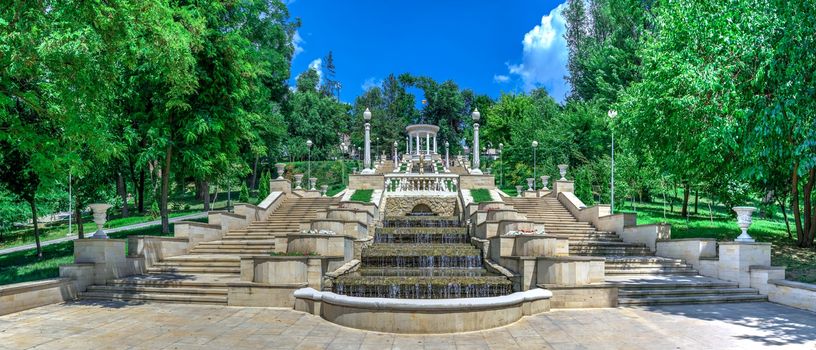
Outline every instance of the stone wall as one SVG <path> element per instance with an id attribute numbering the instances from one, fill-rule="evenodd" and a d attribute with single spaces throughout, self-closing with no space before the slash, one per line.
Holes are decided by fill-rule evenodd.
<path id="1" fill-rule="evenodd" d="M 456 197 L 448 196 L 443 196 L 435 197 L 430 195 L 428 196 L 390 196 L 386 198 L 386 215 L 391 216 L 404 216 L 411 212 L 415 206 L 422 204 L 428 206 L 436 215 L 443 216 L 452 216 L 456 215 Z"/>
<path id="2" fill-rule="evenodd" d="M 459 189 L 474 189 L 478 188 L 491 189 L 495 189 L 495 177 L 491 175 L 459 175 Z"/>
<path id="3" fill-rule="evenodd" d="M 379 174 L 363 175 L 357 174 L 349 175 L 349 181 L 348 188 L 349 190 L 366 189 L 377 189 L 384 190 L 384 176 Z"/>

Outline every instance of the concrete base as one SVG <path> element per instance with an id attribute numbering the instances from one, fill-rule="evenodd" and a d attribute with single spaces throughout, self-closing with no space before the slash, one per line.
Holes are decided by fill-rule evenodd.
<path id="1" fill-rule="evenodd" d="M 547 285 L 540 286 L 553 292 L 553 297 L 551 300 L 551 306 L 553 309 L 570 308 L 595 308 L 618 307 L 618 287 L 603 283 L 580 286 L 575 286 L 571 287 Z"/>
<path id="2" fill-rule="evenodd" d="M 771 243 L 722 242 L 719 242 L 718 278 L 729 281 L 738 282 L 740 287 L 751 287 L 750 267 L 754 265 L 767 266 L 771 266 Z"/>
<path id="3" fill-rule="evenodd" d="M 294 292 L 296 310 L 318 315 L 331 322 L 348 327 L 381 332 L 424 334 L 465 332 L 492 328 L 510 324 L 525 316 L 549 311 L 552 293 L 541 288 L 499 297 L 455 299 L 395 299 L 350 297 L 327 292 L 320 292 L 308 287 Z"/>

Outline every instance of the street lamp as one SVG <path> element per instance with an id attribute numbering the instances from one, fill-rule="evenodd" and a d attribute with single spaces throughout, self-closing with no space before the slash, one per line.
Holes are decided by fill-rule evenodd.
<path id="1" fill-rule="evenodd" d="M 363 174 L 372 174 L 373 170 L 371 169 L 370 138 L 370 122 L 372 115 L 369 109 L 367 107 L 363 114 L 365 122 L 365 150 L 364 167 Z"/>
<path id="2" fill-rule="evenodd" d="M 445 167 L 447 170 L 450 166 L 449 157 L 449 142 L 447 141 L 445 141 L 446 154 L 445 161 L 446 166 Z"/>
<path id="3" fill-rule="evenodd" d="M 309 139 L 306 143 L 308 150 L 308 167 L 307 178 L 311 178 L 310 172 L 311 166 L 310 167 L 311 157 L 311 147 L 313 146 L 313 142 Z"/>
<path id="4" fill-rule="evenodd" d="M 503 169 L 504 167 L 502 155 L 503 155 L 503 143 L 499 143 L 499 151 L 500 171 L 500 187 L 503 187 Z"/>
<path id="5" fill-rule="evenodd" d="M 395 140 L 393 144 L 394 148 L 394 152 L 393 159 L 395 169 L 397 169 L 399 168 L 398 163 L 398 157 L 397 153 L 398 147 L 398 142 L 396 141 Z"/>
<path id="6" fill-rule="evenodd" d="M 610 179 L 611 195 L 610 202 L 611 200 L 610 206 L 610 210 L 614 215 L 614 191 L 615 193 L 614 186 L 614 126 L 613 122 L 617 115 L 617 110 L 608 110 L 608 116 L 611 121 L 610 130 L 611 128 L 611 175 Z"/>
<path id="7" fill-rule="evenodd" d="M 473 160 L 471 174 L 481 175 L 482 173 L 480 169 L 480 162 L 479 131 L 479 127 L 480 113 L 476 107 L 471 115 L 473 120 L 474 136 L 473 145 L 472 149 L 474 153 L 473 156 Z"/>
<path id="8" fill-rule="evenodd" d="M 533 189 L 535 192 L 537 186 L 535 181 L 536 175 L 536 150 L 538 145 L 538 141 L 532 141 L 533 157 L 534 162 L 533 171 L 533 177 L 534 181 L 533 182 Z"/>

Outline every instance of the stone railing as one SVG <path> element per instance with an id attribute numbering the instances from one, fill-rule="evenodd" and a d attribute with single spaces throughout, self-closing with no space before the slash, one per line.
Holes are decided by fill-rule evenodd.
<path id="1" fill-rule="evenodd" d="M 454 175 L 439 174 L 431 175 L 409 174 L 389 174 L 385 176 L 385 190 L 390 193 L 397 192 L 433 192 L 454 193 L 458 191 L 458 177 Z"/>

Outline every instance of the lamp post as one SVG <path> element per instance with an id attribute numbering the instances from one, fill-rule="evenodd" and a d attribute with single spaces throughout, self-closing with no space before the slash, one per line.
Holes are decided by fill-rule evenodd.
<path id="1" fill-rule="evenodd" d="M 311 178 L 310 172 L 311 166 L 310 164 L 311 160 L 311 149 L 313 145 L 313 143 L 311 140 L 307 140 L 306 144 L 308 149 L 308 173 L 307 178 Z"/>
<path id="2" fill-rule="evenodd" d="M 365 136 L 364 143 L 365 141 L 364 170 L 361 172 L 364 174 L 370 174 L 374 172 L 371 168 L 371 158 L 370 135 L 370 122 L 372 115 L 369 109 L 367 107 L 363 114 L 365 122 Z"/>
<path id="3" fill-rule="evenodd" d="M 476 107 L 471 115 L 474 122 L 473 126 L 474 132 L 474 136 L 473 145 L 472 149 L 474 153 L 473 156 L 473 160 L 471 174 L 481 175 L 482 173 L 480 169 L 480 158 L 479 135 L 479 125 L 480 113 Z"/>
<path id="4" fill-rule="evenodd" d="M 398 141 L 394 141 L 393 146 L 394 144 L 394 151 L 393 160 L 395 169 L 398 169 L 399 167 L 398 160 L 398 156 L 397 152 L 398 148 Z"/>
<path id="5" fill-rule="evenodd" d="M 379 146 L 380 148 L 380 137 L 377 137 L 376 140 L 376 157 L 380 157 L 381 153 L 380 152 Z"/>
<path id="6" fill-rule="evenodd" d="M 445 168 L 447 169 L 450 167 L 449 156 L 449 143 L 447 140 L 445 143 L 446 152 L 445 163 L 446 164 Z"/>
<path id="7" fill-rule="evenodd" d="M 342 184 L 346 186 L 346 178 L 345 180 L 346 174 L 345 176 L 346 170 L 346 166 L 345 159 L 347 147 L 345 143 L 346 142 L 341 142 L 340 146 L 341 148 L 341 154 L 342 174 Z"/>
<path id="8" fill-rule="evenodd" d="M 534 140 L 533 142 L 532 140 L 533 158 L 534 162 L 533 167 L 533 179 L 537 178 L 536 177 L 536 165 L 537 167 L 536 160 L 536 151 L 538 144 L 538 142 Z M 534 180 L 533 182 L 533 189 L 535 192 L 536 188 L 536 184 Z"/>
<path id="9" fill-rule="evenodd" d="M 503 143 L 499 143 L 499 151 L 500 171 L 500 187 L 503 187 L 503 170 L 504 166 L 503 161 Z"/>
<path id="10" fill-rule="evenodd" d="M 610 210 L 614 215 L 614 196 L 615 192 L 614 187 L 614 165 L 615 167 L 614 158 L 614 124 L 612 124 L 617 115 L 617 110 L 608 110 L 608 116 L 611 120 L 610 124 L 611 134 L 611 170 L 610 185 L 611 189 Z"/>

